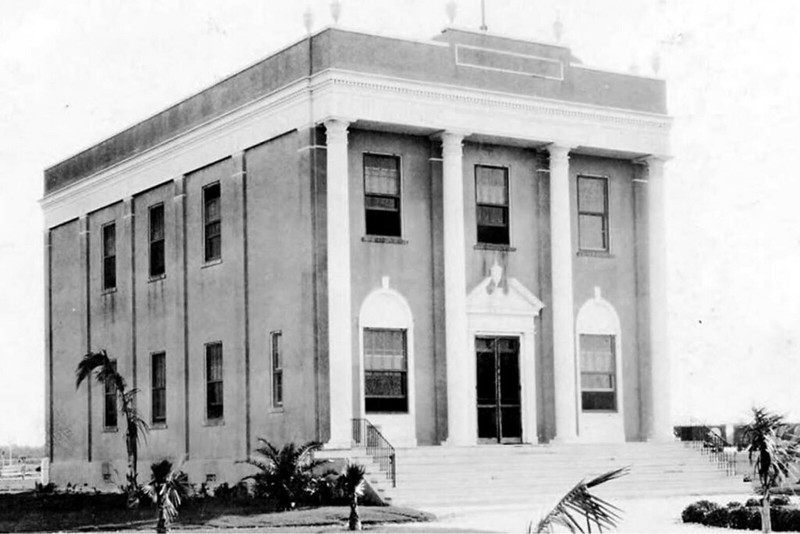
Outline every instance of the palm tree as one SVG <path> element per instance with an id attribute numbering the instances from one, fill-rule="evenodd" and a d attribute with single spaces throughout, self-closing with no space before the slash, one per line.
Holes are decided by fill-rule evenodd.
<path id="1" fill-rule="evenodd" d="M 349 523 L 349 530 L 361 530 L 361 522 L 358 510 L 358 498 L 364 495 L 365 479 L 365 467 L 356 463 L 349 463 L 339 478 L 338 482 L 349 501 L 350 508 Z"/>
<path id="2" fill-rule="evenodd" d="M 770 490 L 780 486 L 784 480 L 790 477 L 796 478 L 798 474 L 795 462 L 800 458 L 797 437 L 787 433 L 787 426 L 782 416 L 768 412 L 765 408 L 753 408 L 753 421 L 744 428 L 744 439 L 747 444 L 748 458 L 758 476 L 761 488 L 762 498 L 762 532 L 771 532 L 770 501 Z"/>
<path id="3" fill-rule="evenodd" d="M 76 367 L 76 389 L 94 373 L 97 382 L 115 391 L 117 396 L 119 409 L 125 420 L 126 429 L 125 436 L 125 441 L 127 453 L 128 468 L 126 493 L 127 491 L 129 499 L 129 506 L 135 504 L 137 491 L 139 487 L 137 479 L 138 450 L 139 440 L 144 437 L 149 429 L 146 423 L 139 415 L 135 406 L 135 399 L 138 389 L 127 390 L 126 381 L 117 370 L 115 361 L 111 360 L 104 349 L 98 352 L 87 352 Z"/>
<path id="4" fill-rule="evenodd" d="M 178 508 L 183 500 L 189 495 L 190 489 L 187 476 L 180 468 L 174 469 L 171 462 L 166 459 L 151 465 L 152 477 L 150 482 L 142 488 L 144 494 L 151 498 L 157 508 L 158 517 L 156 532 L 165 533 L 169 531 L 169 525 L 178 515 Z"/>
<path id="5" fill-rule="evenodd" d="M 258 457 L 244 461 L 256 467 L 261 471 L 242 480 L 254 479 L 257 493 L 276 499 L 278 506 L 280 510 L 290 510 L 294 508 L 297 502 L 309 498 L 314 491 L 317 480 L 313 473 L 320 465 L 327 464 L 326 460 L 313 459 L 313 453 L 321 448 L 321 443 L 313 441 L 297 446 L 292 442 L 279 449 L 262 438 L 258 438 L 263 446 L 253 451 Z"/>
<path id="6" fill-rule="evenodd" d="M 537 534 L 553 532 L 553 526 L 560 525 L 566 528 L 572 533 L 584 533 L 583 527 L 580 521 L 585 521 L 587 532 L 591 532 L 594 524 L 601 533 L 604 528 L 615 528 L 620 520 L 621 509 L 590 493 L 589 489 L 627 474 L 628 466 L 616 470 L 610 471 L 587 482 L 583 480 L 577 484 L 559 500 L 552 510 L 541 519 L 534 530 L 532 522 L 528 527 L 527 534 Z"/>

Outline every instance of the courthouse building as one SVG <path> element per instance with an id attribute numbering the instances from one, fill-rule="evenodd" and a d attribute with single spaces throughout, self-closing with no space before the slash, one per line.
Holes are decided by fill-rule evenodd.
<path id="1" fill-rule="evenodd" d="M 129 384 L 138 389 L 137 407 L 152 429 L 141 449 L 141 463 L 186 455 L 189 477 L 234 481 L 260 436 L 275 444 L 316 439 L 335 449 L 351 448 L 353 419 L 368 419 L 396 447 L 459 446 L 489 443 L 608 442 L 670 439 L 669 370 L 666 336 L 663 195 L 670 126 L 663 80 L 586 67 L 566 47 L 450 28 L 426 42 L 328 27 L 45 171 L 47 435 L 54 482 L 94 481 L 125 468 L 123 429 L 110 394 L 97 384 L 75 386 L 75 367 L 85 352 L 106 349 Z"/>

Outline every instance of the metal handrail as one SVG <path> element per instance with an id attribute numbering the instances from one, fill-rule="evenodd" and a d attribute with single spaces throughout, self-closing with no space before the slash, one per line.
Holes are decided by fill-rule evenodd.
<path id="1" fill-rule="evenodd" d="M 355 447 L 365 447 L 367 453 L 374 461 L 378 463 L 380 470 L 386 472 L 387 477 L 392 483 L 392 487 L 396 487 L 396 452 L 394 448 L 375 426 L 371 422 L 364 418 L 356 418 L 352 420 L 353 426 L 353 436 L 352 440 Z"/>
<path id="2" fill-rule="evenodd" d="M 706 425 L 693 425 L 695 426 L 681 427 L 679 437 L 680 439 L 699 451 L 703 455 L 707 455 L 710 461 L 715 462 L 718 468 L 725 469 L 727 475 L 736 475 L 736 461 L 737 449 L 715 430 Z"/>

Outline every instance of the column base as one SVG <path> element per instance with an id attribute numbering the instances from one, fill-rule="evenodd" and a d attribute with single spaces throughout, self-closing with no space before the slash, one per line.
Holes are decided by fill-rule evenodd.
<path id="1" fill-rule="evenodd" d="M 573 444 L 581 442 L 581 438 L 576 435 L 571 436 L 557 436 L 550 440 L 550 444 Z"/>

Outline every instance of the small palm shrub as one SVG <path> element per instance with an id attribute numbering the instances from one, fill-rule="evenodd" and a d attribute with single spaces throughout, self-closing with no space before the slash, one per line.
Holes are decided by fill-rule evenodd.
<path id="1" fill-rule="evenodd" d="M 254 492 L 257 497 L 274 499 L 279 510 L 292 510 L 300 503 L 310 502 L 317 490 L 319 479 L 314 472 L 328 461 L 313 459 L 313 453 L 321 448 L 321 444 L 317 442 L 308 442 L 300 446 L 290 443 L 279 449 L 262 438 L 258 439 L 263 445 L 254 451 L 255 456 L 245 461 L 259 469 L 258 473 L 245 477 L 242 481 L 250 479 L 254 481 Z"/>
<path id="2" fill-rule="evenodd" d="M 142 488 L 144 494 L 150 498 L 156 506 L 158 517 L 156 532 L 163 533 L 168 532 L 170 523 L 178 517 L 178 509 L 182 501 L 188 497 L 191 490 L 186 474 L 179 469 L 174 469 L 172 464 L 168 459 L 151 465 L 152 477 L 150 482 Z"/>
<path id="3" fill-rule="evenodd" d="M 356 463 L 349 463 L 340 477 L 338 481 L 349 502 L 350 512 L 348 524 L 350 530 L 361 530 L 361 522 L 358 507 L 358 499 L 363 496 L 365 485 L 365 467 Z"/>
<path id="4" fill-rule="evenodd" d="M 583 527 L 587 526 L 588 532 L 593 532 L 593 526 L 601 532 L 605 529 L 615 528 L 621 518 L 621 510 L 614 505 L 592 494 L 589 490 L 599 485 L 627 474 L 629 467 L 624 467 L 619 469 L 608 472 L 589 481 L 582 480 L 560 499 L 553 509 L 544 516 L 534 528 L 533 522 L 528 525 L 527 534 L 534 534 L 551 533 L 556 525 L 566 528 L 572 533 L 584 533 Z"/>

